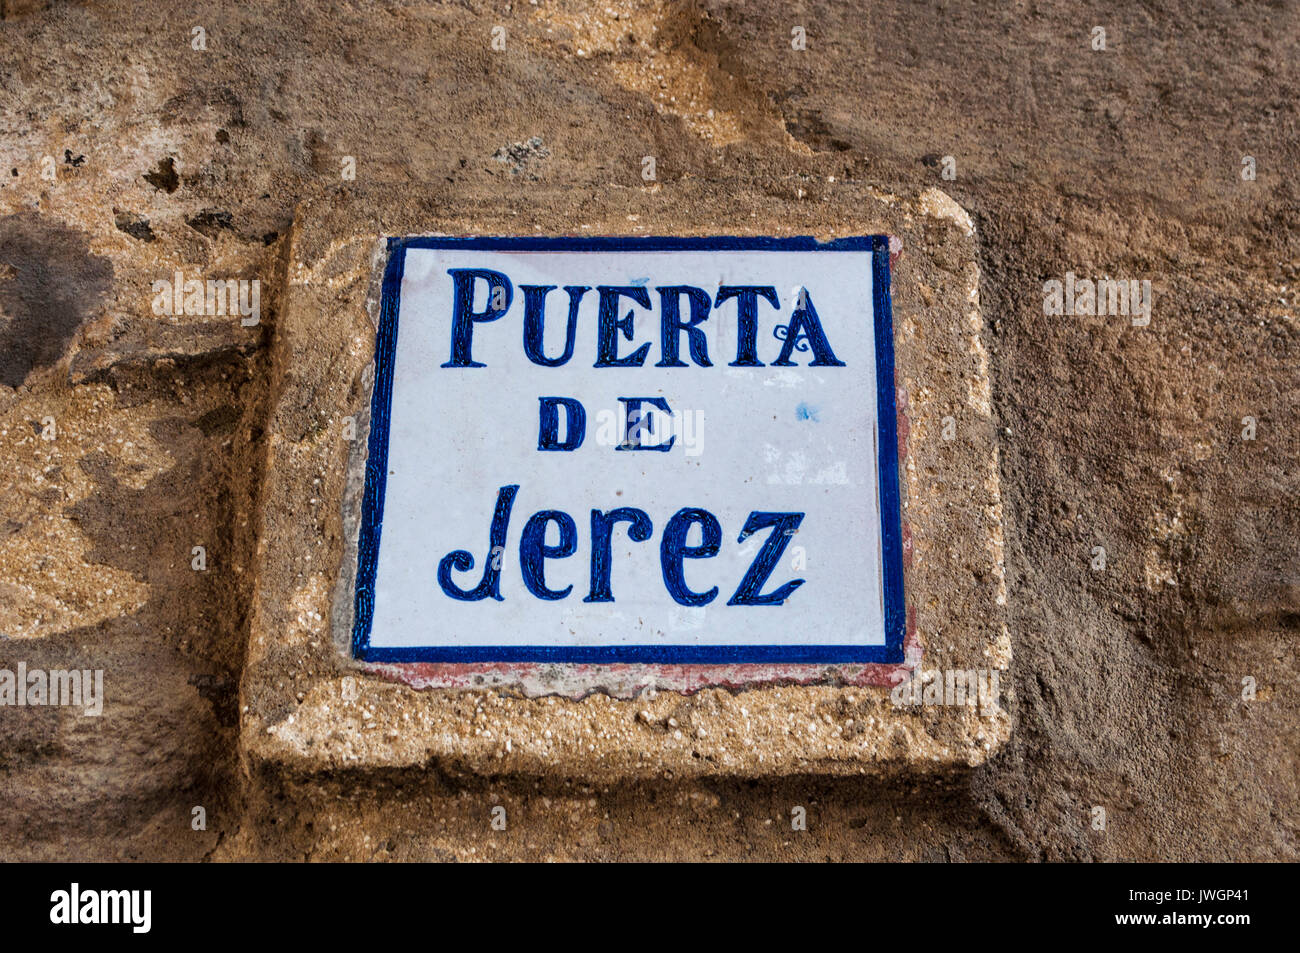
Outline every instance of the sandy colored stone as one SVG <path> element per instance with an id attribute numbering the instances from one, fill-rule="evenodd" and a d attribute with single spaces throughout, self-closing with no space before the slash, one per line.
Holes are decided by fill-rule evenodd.
<path id="1" fill-rule="evenodd" d="M 937 5 L 734 2 L 636 4 L 548 0 L 502 8 L 460 3 L 354 3 L 326 15 L 294 2 L 205 6 L 209 53 L 189 48 L 192 4 L 8 0 L 0 11 L 0 337 L 0 412 L 5 422 L 0 617 L 26 634 L 0 630 L 0 664 L 105 667 L 108 699 L 99 721 L 52 710 L 0 713 L 0 841 L 5 859 L 403 859 L 1194 860 L 1295 859 L 1300 838 L 1300 698 L 1297 685 L 1300 367 L 1297 101 L 1300 13 L 1293 5 L 1103 11 L 1112 49 L 1092 54 L 1077 4 L 1044 0 L 1030 13 L 959 0 Z M 604 782 L 466 771 L 437 760 L 402 771 L 319 771 L 299 779 L 240 756 L 238 692 L 250 632 L 252 521 L 261 506 L 274 304 L 257 334 L 208 318 L 164 322 L 149 312 L 148 283 L 176 267 L 280 282 L 284 241 L 301 203 L 334 193 L 343 155 L 357 158 L 358 186 L 437 207 L 467 198 L 517 232 L 509 212 L 541 189 L 571 218 L 627 228 L 645 154 L 657 157 L 660 212 L 681 211 L 684 182 L 735 220 L 772 221 L 778 210 L 852 189 L 908 198 L 940 187 L 974 223 L 990 390 L 965 397 L 993 409 L 1003 512 L 1012 731 L 994 756 L 970 771 L 897 776 L 643 777 Z M 1070 271 L 1152 280 L 1156 305 L 1149 329 L 1104 318 L 1046 318 L 1041 283 Z M 58 448 L 19 438 L 51 408 L 63 424 Z M 208 539 L 217 571 L 198 578 L 179 554 Z M 546 149 L 518 169 L 495 154 L 537 137 Z M 795 12 L 808 34 L 803 54 L 789 48 Z M 491 805 L 509 810 L 508 831 L 488 827 Z M 790 831 L 792 806 L 807 808 L 809 831 Z M 193 805 L 208 806 L 209 830 L 191 830 Z M 508 51 L 488 46 L 496 24 L 508 27 Z M 1239 177 L 1244 154 L 1259 160 L 1255 182 Z M 1104 574 L 1088 567 L 1096 545 L 1110 554 Z M 109 457 L 120 436 L 144 455 Z M 1091 829 L 1094 805 L 1107 807 L 1108 830 Z M 57 183 L 40 178 L 44 156 L 56 158 Z M 1241 439 L 1244 416 L 1259 422 L 1255 441 Z"/>

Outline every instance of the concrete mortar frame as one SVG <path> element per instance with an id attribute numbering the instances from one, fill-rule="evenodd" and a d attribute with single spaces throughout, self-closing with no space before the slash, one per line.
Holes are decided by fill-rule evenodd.
<path id="1" fill-rule="evenodd" d="M 241 692 L 241 745 L 248 765 L 301 773 L 429 765 L 487 775 L 556 773 L 593 779 L 717 775 L 847 774 L 948 771 L 981 764 L 1009 736 L 1009 678 L 1001 681 L 1001 705 L 896 704 L 890 689 L 914 678 L 954 671 L 1006 674 L 1012 657 L 1006 626 L 997 448 L 979 298 L 974 229 L 967 214 L 938 189 L 903 198 L 848 184 L 837 195 L 837 207 L 756 195 L 750 220 L 737 219 L 735 200 L 701 183 L 683 182 L 671 209 L 650 190 L 623 189 L 615 209 L 594 213 L 568 191 L 537 189 L 524 208 L 504 208 L 489 195 L 399 202 L 361 191 L 320 198 L 300 206 L 287 241 L 275 324 L 271 407 L 248 655 Z M 906 611 L 905 659 L 897 664 L 780 664 L 364 663 L 352 655 L 354 583 L 384 270 L 394 236 L 811 236 L 820 239 L 889 235 Z M 354 440 L 342 436 L 349 416 L 356 423 Z M 944 418 L 952 418 L 953 440 L 942 438 Z"/>

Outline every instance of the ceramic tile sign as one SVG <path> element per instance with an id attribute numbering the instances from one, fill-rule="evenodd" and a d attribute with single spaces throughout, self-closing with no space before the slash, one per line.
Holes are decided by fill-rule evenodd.
<path id="1" fill-rule="evenodd" d="M 355 588 L 352 653 L 363 662 L 651 664 L 657 665 L 894 663 L 903 660 L 904 610 L 887 238 L 494 238 L 392 238 L 383 283 Z"/>

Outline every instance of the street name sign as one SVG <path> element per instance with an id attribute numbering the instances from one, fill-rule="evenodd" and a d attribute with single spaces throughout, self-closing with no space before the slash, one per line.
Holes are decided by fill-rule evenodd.
<path id="1" fill-rule="evenodd" d="M 351 645 L 356 660 L 381 663 L 764 664 L 900 663 L 904 658 L 905 610 L 888 238 L 867 235 L 823 241 L 805 237 L 391 238 L 384 268 L 356 565 Z"/>
<path id="2" fill-rule="evenodd" d="M 333 779 L 339 771 L 402 770 L 610 781 L 701 777 L 959 771 L 984 762 L 1010 734 L 1010 720 L 991 690 L 950 702 L 933 685 L 995 684 L 1011 667 L 998 451 L 973 221 L 941 190 L 889 196 L 861 183 L 839 183 L 819 201 L 792 200 L 683 179 L 670 196 L 631 189 L 596 196 L 540 185 L 506 205 L 494 189 L 344 191 L 304 202 L 285 241 L 282 279 L 268 297 L 269 394 L 240 715 L 241 748 L 250 769 Z"/>

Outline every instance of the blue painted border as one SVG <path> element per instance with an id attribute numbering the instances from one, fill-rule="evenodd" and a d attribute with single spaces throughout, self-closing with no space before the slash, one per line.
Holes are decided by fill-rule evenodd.
<path id="1" fill-rule="evenodd" d="M 356 581 L 352 648 L 354 657 L 365 662 L 400 663 L 418 662 L 739 664 L 752 663 L 830 664 L 837 663 L 896 663 L 904 661 L 905 618 L 889 246 L 886 236 L 863 236 L 821 241 L 813 237 L 718 237 L 438 237 L 390 238 L 383 281 Z M 871 251 L 877 388 L 878 479 L 881 507 L 885 644 L 866 646 L 676 645 L 371 647 L 369 640 L 374 608 L 374 588 L 382 526 L 399 302 L 406 252 L 410 248 L 474 248 L 497 251 L 671 251 L 690 250 Z"/>

